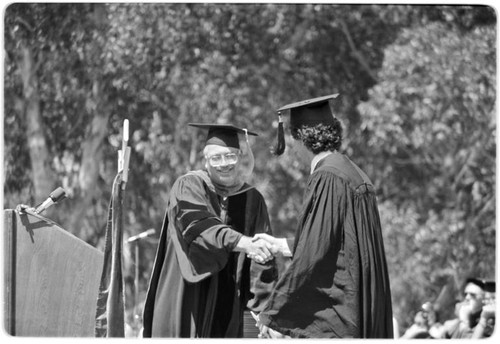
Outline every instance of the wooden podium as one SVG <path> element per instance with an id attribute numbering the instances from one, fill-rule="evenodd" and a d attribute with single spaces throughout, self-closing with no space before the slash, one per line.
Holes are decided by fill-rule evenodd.
<path id="1" fill-rule="evenodd" d="M 29 213 L 20 214 L 14 210 L 4 210 L 4 312 L 4 327 L 6 332 L 13 336 L 48 337 L 94 337 L 96 305 L 103 262 L 103 253 L 61 228 L 54 222 L 37 214 Z"/>

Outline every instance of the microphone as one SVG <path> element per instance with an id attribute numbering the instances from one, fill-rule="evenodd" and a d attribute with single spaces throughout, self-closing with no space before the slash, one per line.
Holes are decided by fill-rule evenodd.
<path id="1" fill-rule="evenodd" d="M 143 239 L 152 235 L 156 233 L 155 229 L 148 229 L 148 230 L 141 233 L 137 235 L 130 237 L 127 241 L 127 243 L 130 243 Z"/>
<path id="2" fill-rule="evenodd" d="M 59 187 L 53 191 L 47 199 L 43 202 L 35 209 L 35 213 L 39 214 L 41 213 L 54 204 L 63 199 L 66 197 L 66 193 L 64 189 L 61 187 Z"/>

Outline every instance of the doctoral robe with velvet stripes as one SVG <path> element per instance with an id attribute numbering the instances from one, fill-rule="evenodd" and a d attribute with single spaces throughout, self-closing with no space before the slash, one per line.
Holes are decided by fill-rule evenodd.
<path id="1" fill-rule="evenodd" d="M 232 252 L 242 235 L 252 236 L 256 233 L 271 233 L 270 224 L 266 205 L 262 196 L 256 189 L 246 184 L 236 193 L 226 198 L 219 196 L 205 171 L 193 171 L 177 179 L 171 189 L 143 313 L 143 337 L 243 337 L 243 313 L 246 307 L 256 312 L 261 310 L 277 279 L 277 270 L 274 261 L 262 265 L 255 263 L 246 257 L 244 253 Z"/>

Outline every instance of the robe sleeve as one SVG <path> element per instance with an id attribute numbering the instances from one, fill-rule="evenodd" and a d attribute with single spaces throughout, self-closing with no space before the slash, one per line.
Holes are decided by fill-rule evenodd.
<path id="1" fill-rule="evenodd" d="M 240 239 L 242 234 L 225 225 L 216 214 L 209 200 L 210 195 L 205 189 L 204 183 L 198 176 L 186 175 L 177 180 L 171 190 L 167 212 L 170 220 L 169 227 L 183 277 L 189 282 L 197 282 L 221 270 L 226 264 L 230 254 Z"/>
<path id="2" fill-rule="evenodd" d="M 247 308 L 257 313 L 261 312 L 271 294 L 272 290 L 276 283 L 278 276 L 278 271 L 275 258 L 265 264 L 259 264 L 250 259 L 250 295 L 247 304 Z M 248 234 L 251 236 L 258 233 L 264 233 L 272 235 L 272 232 L 267 207 L 261 194 L 256 192 L 256 205 L 254 209 L 256 215 L 252 218 L 255 222 L 251 226 L 253 230 Z"/>
<path id="3" fill-rule="evenodd" d="M 343 240 L 342 221 L 345 210 L 344 203 L 340 198 L 345 192 L 336 192 L 336 188 L 347 187 L 328 174 L 316 173 L 310 177 L 304 199 L 303 212 L 300 218 L 300 223 L 295 239 L 292 262 L 287 270 L 280 279 L 266 307 L 260 316 L 262 323 L 284 334 L 290 335 L 290 329 L 295 329 L 295 335 L 316 336 L 307 328 L 313 319 L 330 316 L 323 313 L 326 305 L 336 304 L 341 306 L 337 309 L 340 321 L 350 321 L 349 316 L 342 319 L 341 312 L 349 312 L 348 308 L 343 305 L 342 293 L 341 289 L 351 288 L 352 284 L 345 271 L 344 251 L 342 246 Z"/>

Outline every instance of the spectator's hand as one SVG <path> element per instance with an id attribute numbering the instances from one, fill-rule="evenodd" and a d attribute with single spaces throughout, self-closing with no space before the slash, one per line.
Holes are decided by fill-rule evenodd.
<path id="1" fill-rule="evenodd" d="M 427 334 L 428 332 L 427 328 L 420 326 L 416 324 L 413 324 L 410 328 L 409 327 L 401 338 L 410 339 L 418 337 L 420 335 Z"/>
<path id="2" fill-rule="evenodd" d="M 482 310 L 481 314 L 481 318 L 485 319 L 486 320 L 493 318 L 495 318 L 495 302 L 493 301 L 494 302 L 489 302 L 484 304 Z"/>
<path id="3" fill-rule="evenodd" d="M 466 302 L 461 302 L 459 306 L 458 307 L 458 318 L 463 322 L 469 323 L 470 316 L 472 313 L 472 305 Z"/>

